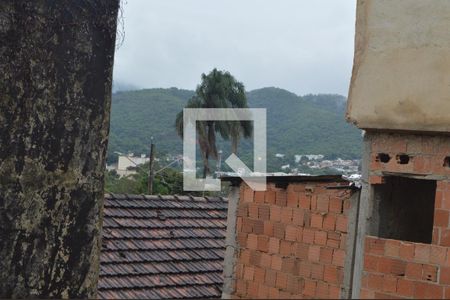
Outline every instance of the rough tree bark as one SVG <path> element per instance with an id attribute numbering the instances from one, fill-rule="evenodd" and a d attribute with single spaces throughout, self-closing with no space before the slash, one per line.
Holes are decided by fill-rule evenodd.
<path id="1" fill-rule="evenodd" d="M 103 175 L 108 134 L 111 97 L 112 71 L 119 0 L 21 0 L 1 0 L 0 5 L 0 297 L 95 297 L 99 263 L 101 216 L 103 201 Z"/>

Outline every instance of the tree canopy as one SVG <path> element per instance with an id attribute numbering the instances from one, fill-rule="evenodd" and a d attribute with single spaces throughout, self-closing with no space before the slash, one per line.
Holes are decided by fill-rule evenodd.
<path id="1" fill-rule="evenodd" d="M 229 72 L 213 69 L 210 73 L 201 75 L 201 82 L 196 89 L 194 96 L 187 103 L 186 108 L 248 108 L 247 100 L 244 85 L 233 77 Z M 203 163 L 203 176 L 205 177 L 210 174 L 209 159 L 212 158 L 217 159 L 218 155 L 216 140 L 216 132 L 225 140 L 231 140 L 232 148 L 233 153 L 237 151 L 239 141 L 241 137 L 247 138 L 251 136 L 253 130 L 251 122 L 246 121 L 199 121 L 196 125 L 198 144 L 202 155 Z M 175 121 L 177 132 L 182 138 L 183 134 L 183 111 L 178 113 Z"/>

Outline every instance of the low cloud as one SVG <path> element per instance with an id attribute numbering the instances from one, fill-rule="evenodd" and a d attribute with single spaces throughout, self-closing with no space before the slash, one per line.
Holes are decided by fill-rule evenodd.
<path id="1" fill-rule="evenodd" d="M 346 96 L 350 79 L 353 54 L 355 11 L 356 4 L 354 0 L 320 0 L 310 1 L 288 0 L 277 1 L 273 0 L 224 0 L 220 1 L 202 0 L 129 0 L 124 3 L 124 20 L 125 38 L 123 43 L 116 53 L 114 76 L 115 82 L 144 88 L 161 87 L 174 87 L 194 89 L 200 80 L 200 74 L 209 71 L 215 67 L 229 71 L 239 80 L 243 82 L 248 90 L 269 86 L 275 86 L 287 89 L 298 94 L 315 93 L 338 93 Z"/>

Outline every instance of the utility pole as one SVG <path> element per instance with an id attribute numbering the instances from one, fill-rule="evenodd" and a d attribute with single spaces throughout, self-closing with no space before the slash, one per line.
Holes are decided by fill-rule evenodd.
<path id="1" fill-rule="evenodd" d="M 218 158 L 216 168 L 219 175 L 221 171 L 221 166 L 222 154 L 222 150 L 219 150 L 218 153 Z"/>
<path id="2" fill-rule="evenodd" d="M 155 150 L 155 146 L 153 142 L 151 143 L 150 152 L 149 170 L 148 183 L 148 194 L 151 195 L 153 194 L 153 188 L 154 170 L 154 162 Z"/>

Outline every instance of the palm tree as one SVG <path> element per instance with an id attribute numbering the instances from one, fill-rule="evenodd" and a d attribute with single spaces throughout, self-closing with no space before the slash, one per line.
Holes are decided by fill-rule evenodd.
<path id="1" fill-rule="evenodd" d="M 202 73 L 201 80 L 201 84 L 197 86 L 195 94 L 187 103 L 186 108 L 248 108 L 244 85 L 236 80 L 230 73 L 214 69 L 207 75 Z M 252 135 L 253 129 L 251 122 L 247 121 L 204 121 L 196 123 L 197 138 L 203 162 L 203 176 L 205 177 L 210 174 L 209 162 L 209 158 L 217 159 L 216 132 L 225 140 L 231 140 L 232 148 L 232 152 L 236 153 L 240 138 L 242 137 L 247 138 Z M 177 114 L 176 123 L 176 128 L 179 136 L 183 137 L 183 111 Z"/>

